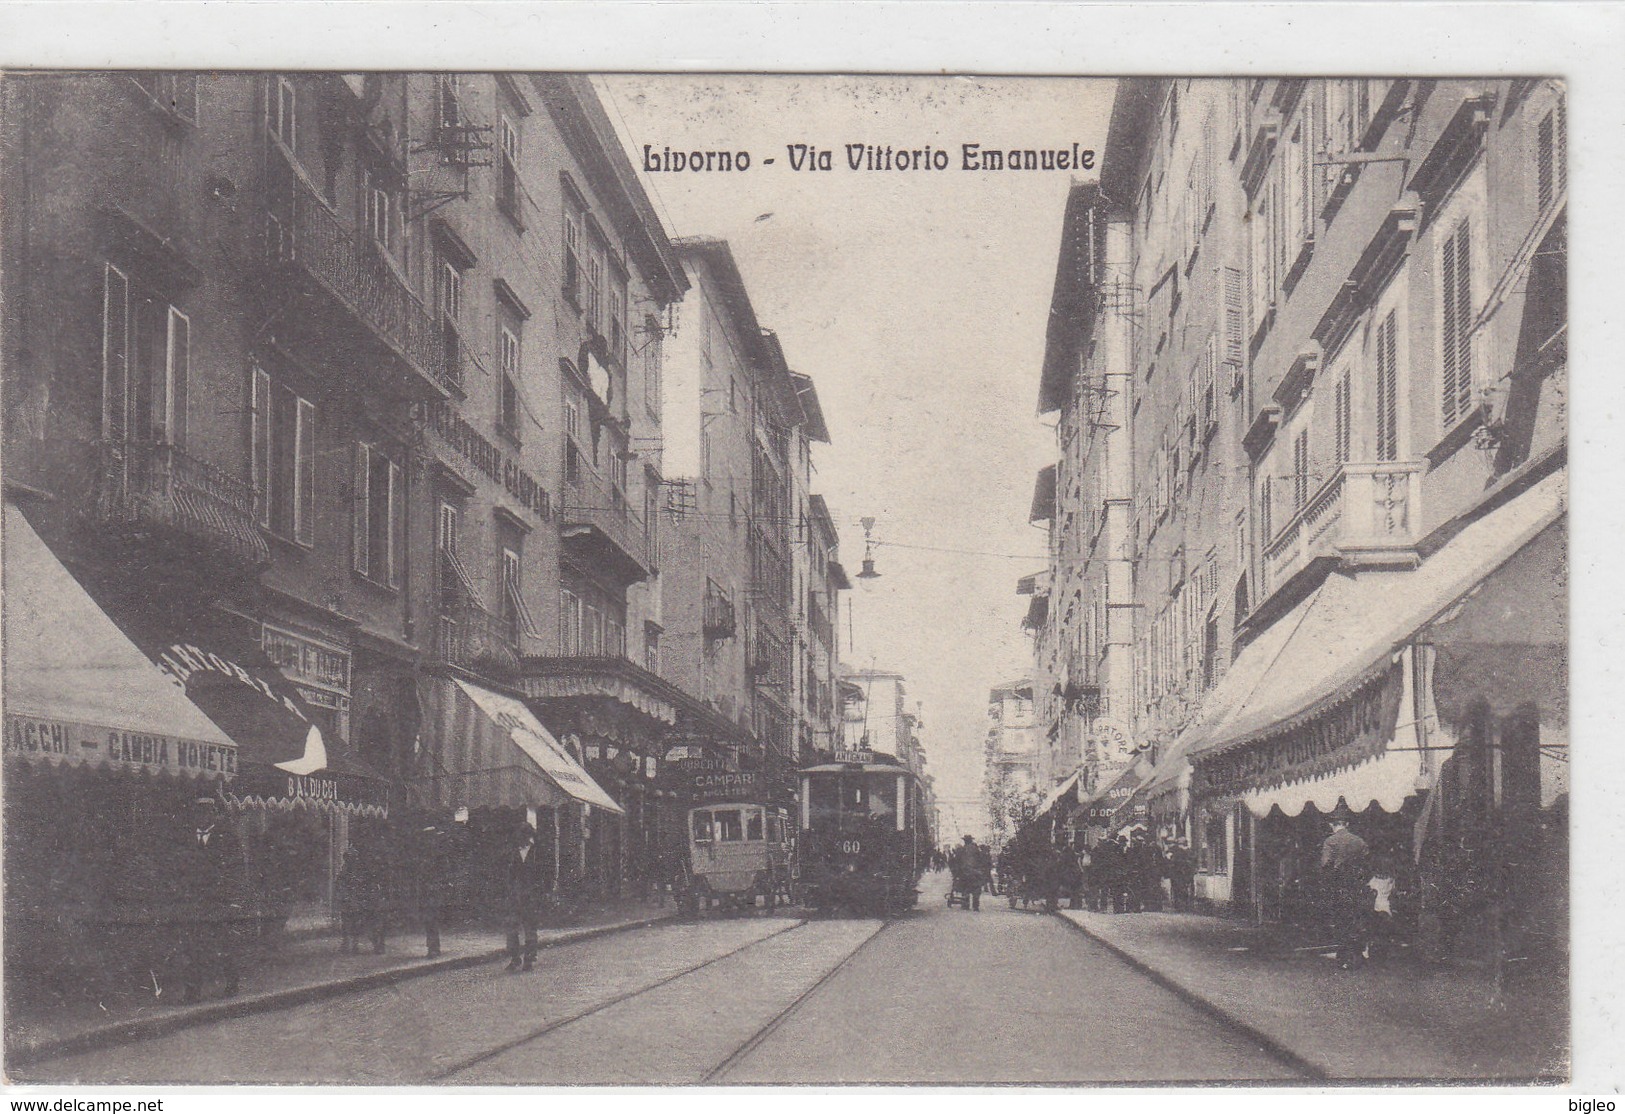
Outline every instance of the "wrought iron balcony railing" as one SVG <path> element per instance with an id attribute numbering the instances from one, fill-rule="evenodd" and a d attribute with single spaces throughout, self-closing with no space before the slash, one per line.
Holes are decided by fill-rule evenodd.
<path id="1" fill-rule="evenodd" d="M 519 670 L 519 632 L 513 620 L 490 612 L 468 600 L 448 599 L 442 609 L 436 629 L 436 658 L 442 662 L 477 673 L 500 678 L 510 677 Z"/>
<path id="2" fill-rule="evenodd" d="M 98 517 L 105 525 L 169 532 L 257 567 L 269 563 L 269 548 L 257 526 L 252 486 L 166 442 L 118 441 L 102 443 L 97 508 Z"/>
<path id="3" fill-rule="evenodd" d="M 272 263 L 294 267 L 314 280 L 419 380 L 422 394 L 442 398 L 447 387 L 455 384 L 455 369 L 447 364 L 453 350 L 435 315 L 426 307 L 384 251 L 368 234 L 347 224 L 311 184 L 286 150 L 274 139 L 268 143 L 271 150 L 267 194 L 267 253 Z"/>
<path id="4" fill-rule="evenodd" d="M 652 536 L 642 515 L 635 511 L 621 488 L 583 462 L 566 479 L 560 510 L 560 517 L 566 539 L 591 539 L 606 545 L 618 555 L 623 580 L 640 580 L 655 572 L 655 556 Z"/>

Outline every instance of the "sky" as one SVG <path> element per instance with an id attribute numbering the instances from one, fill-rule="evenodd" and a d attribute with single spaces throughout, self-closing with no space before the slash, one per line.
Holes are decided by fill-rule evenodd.
<path id="1" fill-rule="evenodd" d="M 872 517 L 878 580 L 857 580 L 843 599 L 841 657 L 847 666 L 900 671 L 924 721 L 923 738 L 939 799 L 973 799 L 980 791 L 988 690 L 1031 669 L 1031 646 L 1020 625 L 1028 600 L 1015 594 L 1016 580 L 1045 566 L 1045 534 L 1027 521 L 1035 474 L 1055 457 L 1054 432 L 1034 413 L 1066 192 L 1096 171 L 962 171 L 962 143 L 994 148 L 1092 149 L 1102 153 L 1114 84 L 1106 79 L 709 75 L 603 75 L 595 83 L 669 234 L 717 236 L 729 242 L 762 325 L 778 333 L 791 368 L 815 379 L 832 444 L 815 446 L 813 490 L 825 494 L 840 532 L 842 563 L 855 578 L 865 551 L 861 518 Z M 655 149 L 748 151 L 753 165 L 745 173 L 644 171 L 643 145 Z M 851 171 L 846 164 L 847 143 L 947 151 L 948 170 Z M 793 169 L 789 144 L 806 144 L 831 153 L 829 172 Z"/>

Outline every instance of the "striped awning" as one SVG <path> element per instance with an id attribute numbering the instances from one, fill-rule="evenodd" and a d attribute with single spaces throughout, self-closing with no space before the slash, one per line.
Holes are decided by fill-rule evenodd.
<path id="1" fill-rule="evenodd" d="M 195 778 L 229 778 L 237 774 L 238 746 L 176 687 L 104 612 L 40 538 L 18 508 L 8 503 L 4 510 L 4 755 L 38 765 L 108 767 Z"/>
<path id="2" fill-rule="evenodd" d="M 624 811 L 519 700 L 458 679 L 445 683 L 440 693 L 439 716 L 429 758 L 432 772 L 413 780 L 428 798 L 425 804 L 448 810 L 497 807 L 524 808 L 555 807 L 573 800 L 618 814 Z"/>

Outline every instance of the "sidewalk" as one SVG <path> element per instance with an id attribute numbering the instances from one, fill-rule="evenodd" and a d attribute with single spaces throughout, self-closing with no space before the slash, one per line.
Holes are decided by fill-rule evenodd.
<path id="1" fill-rule="evenodd" d="M 466 927 L 442 932 L 440 957 L 427 959 L 422 929 L 403 929 L 390 935 L 385 953 L 340 954 L 337 933 L 316 935 L 301 931 L 274 950 L 252 948 L 244 955 L 239 995 L 221 999 L 218 985 L 207 988 L 203 1001 L 189 1005 L 179 1003 L 179 988 L 165 987 L 162 994 L 133 993 L 100 1002 L 8 1003 L 5 1030 L 6 1062 L 13 1065 L 132 1041 L 218 1020 L 297 1005 L 385 985 L 408 978 L 492 962 L 504 954 L 504 936 L 499 928 Z M 649 901 L 626 899 L 599 903 L 573 911 L 540 928 L 539 943 L 546 948 L 647 926 L 677 915 L 679 907 L 669 900 L 663 907 Z"/>
<path id="2" fill-rule="evenodd" d="M 1168 986 L 1328 1080 L 1369 1080 L 1555 1082 L 1569 1078 L 1567 980 L 1519 970 L 1507 983 L 1504 1009 L 1490 1007 L 1490 974 L 1481 968 L 1428 965 L 1403 953 L 1347 971 L 1315 951 L 1292 952 L 1266 929 L 1215 917 L 1175 913 L 1108 914 L 1063 910 L 1060 914 L 1086 934 Z"/>

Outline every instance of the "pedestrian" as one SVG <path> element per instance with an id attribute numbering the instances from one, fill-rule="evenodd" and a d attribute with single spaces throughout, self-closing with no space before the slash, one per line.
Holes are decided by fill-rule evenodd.
<path id="1" fill-rule="evenodd" d="M 356 893 L 359 925 L 370 942 L 374 954 L 383 954 L 386 950 L 388 926 L 389 869 L 384 849 L 377 837 L 363 837 L 356 842 L 358 871 Z"/>
<path id="2" fill-rule="evenodd" d="M 1340 802 L 1329 818 L 1330 833 L 1322 843 L 1320 856 L 1321 892 L 1323 896 L 1324 919 L 1336 941 L 1338 963 L 1344 969 L 1352 969 L 1361 962 L 1361 942 L 1366 883 L 1370 876 L 1366 871 L 1368 844 L 1348 827 L 1353 814 Z"/>
<path id="3" fill-rule="evenodd" d="M 505 911 L 507 919 L 507 952 L 510 958 L 507 968 L 509 972 L 528 971 L 533 968 L 538 947 L 537 933 L 545 896 L 551 885 L 551 864 L 543 862 L 535 847 L 536 835 L 530 824 L 521 824 L 516 837 L 514 847 L 507 857 L 505 873 Z"/>
<path id="4" fill-rule="evenodd" d="M 1180 912 L 1190 912 L 1194 904 L 1194 890 L 1195 860 L 1188 838 L 1182 836 L 1178 838 L 1168 852 L 1167 868 L 1170 883 L 1171 899 L 1174 910 Z"/>
<path id="5" fill-rule="evenodd" d="M 360 849 L 353 845 L 345 850 L 342 864 L 337 881 L 337 894 L 340 917 L 341 939 L 341 954 L 358 954 L 360 940 L 366 930 L 364 924 L 364 903 L 362 897 L 362 888 L 364 883 Z"/>
<path id="6" fill-rule="evenodd" d="M 979 911 L 981 891 L 991 876 L 992 863 L 990 853 L 976 843 L 973 836 L 966 834 L 960 847 L 956 848 L 950 857 L 950 868 L 953 872 L 955 889 L 969 895 L 972 911 Z"/>
<path id="7" fill-rule="evenodd" d="M 220 815 L 219 803 L 211 796 L 199 796 L 192 801 L 191 822 L 183 825 L 178 835 L 175 859 L 175 874 L 180 893 L 174 935 L 183 1003 L 197 1002 L 209 981 L 220 981 L 226 998 L 237 995 L 241 983 L 237 939 L 244 926 L 242 890 L 248 879 L 238 838 Z"/>
<path id="8" fill-rule="evenodd" d="M 1374 959 L 1387 952 L 1395 938 L 1393 902 L 1396 883 L 1392 857 L 1383 853 L 1373 857 L 1367 888 L 1371 891 L 1364 950 L 1367 957 Z"/>
<path id="9" fill-rule="evenodd" d="M 417 915 L 424 929 L 426 956 L 431 959 L 441 954 L 441 929 L 448 923 L 455 898 L 455 873 L 454 852 L 450 835 L 439 824 L 430 824 L 419 830 L 415 869 L 413 873 L 413 888 Z"/>

